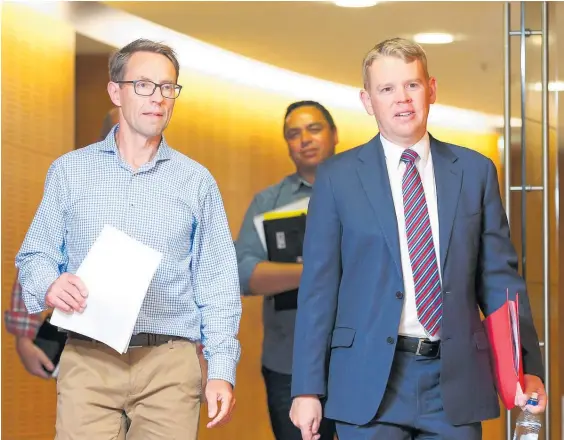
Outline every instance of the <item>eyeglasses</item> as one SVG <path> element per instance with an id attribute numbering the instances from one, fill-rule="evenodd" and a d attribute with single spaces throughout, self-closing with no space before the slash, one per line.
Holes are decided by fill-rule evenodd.
<path id="1" fill-rule="evenodd" d="M 157 87 L 160 88 L 161 93 L 164 98 L 175 99 L 179 96 L 182 86 L 177 84 L 167 83 L 161 84 L 157 84 L 151 81 L 147 80 L 136 80 L 132 81 L 116 81 L 116 83 L 121 84 L 133 84 L 135 93 L 141 96 L 152 96 L 154 93 Z"/>

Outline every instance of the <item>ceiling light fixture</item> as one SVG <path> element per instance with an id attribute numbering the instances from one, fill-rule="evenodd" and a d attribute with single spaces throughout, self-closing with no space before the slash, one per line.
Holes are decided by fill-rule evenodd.
<path id="1" fill-rule="evenodd" d="M 446 44 L 453 43 L 454 39 L 453 35 L 446 33 L 419 33 L 413 36 L 414 41 L 420 44 Z"/>
<path id="2" fill-rule="evenodd" d="M 338 0 L 334 1 L 335 5 L 342 7 L 360 8 L 361 7 L 370 7 L 375 5 L 379 2 L 378 1 L 370 0 Z"/>

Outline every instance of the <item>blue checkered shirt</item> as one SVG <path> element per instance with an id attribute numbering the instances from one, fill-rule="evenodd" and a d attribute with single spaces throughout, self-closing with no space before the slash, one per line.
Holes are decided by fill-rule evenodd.
<path id="1" fill-rule="evenodd" d="M 195 341 L 201 340 L 208 363 L 208 379 L 222 379 L 234 384 L 236 366 L 240 356 L 240 345 L 237 339 L 242 309 L 235 251 L 218 185 L 207 169 L 167 145 L 164 137 L 153 160 L 136 170 L 121 159 L 115 141 L 116 124 L 105 140 L 68 153 L 55 160 L 48 171 L 42 200 L 16 259 L 24 303 L 31 314 L 46 310 L 45 296 L 50 285 L 64 272 L 75 273 L 105 224 L 111 225 L 143 243 L 163 253 L 163 258 L 149 287 L 134 329 L 134 334 L 144 332 L 180 336 Z"/>

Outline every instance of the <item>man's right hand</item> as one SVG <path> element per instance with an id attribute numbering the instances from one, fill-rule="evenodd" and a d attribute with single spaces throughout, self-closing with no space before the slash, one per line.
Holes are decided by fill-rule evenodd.
<path id="1" fill-rule="evenodd" d="M 292 422 L 301 432 L 303 440 L 318 440 L 320 436 L 319 430 L 322 418 L 322 410 L 321 403 L 317 395 L 305 395 L 294 398 L 290 412 L 290 418 Z"/>
<path id="2" fill-rule="evenodd" d="M 76 311 L 78 312 L 82 312 L 86 306 L 86 298 L 88 294 L 86 287 L 78 276 L 68 273 L 63 273 L 50 287 L 47 292 L 45 300 L 48 307 L 55 308 L 67 313 Z"/>
<path id="3" fill-rule="evenodd" d="M 46 379 L 50 378 L 50 376 L 43 367 L 50 371 L 53 371 L 54 367 L 52 363 L 45 353 L 38 347 L 34 343 L 32 339 L 25 337 L 16 337 L 16 350 L 22 363 L 28 372 L 32 375 Z"/>

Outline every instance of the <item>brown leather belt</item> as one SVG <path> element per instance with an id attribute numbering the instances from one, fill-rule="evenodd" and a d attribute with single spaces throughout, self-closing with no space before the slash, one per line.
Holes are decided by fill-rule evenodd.
<path id="1" fill-rule="evenodd" d="M 166 343 L 170 341 L 178 340 L 182 340 L 186 338 L 177 336 L 173 336 L 157 334 L 143 333 L 139 333 L 141 334 L 132 335 L 129 346 L 129 348 L 142 347 L 158 346 Z M 83 335 L 69 331 L 68 335 L 69 339 L 74 339 L 91 342 L 99 342 L 99 341 Z"/>
<path id="2" fill-rule="evenodd" d="M 432 358 L 439 357 L 440 351 L 440 341 L 431 341 L 427 339 L 423 339 L 412 337 L 398 336 L 396 347 L 397 350 L 402 351 L 414 353 L 418 356 L 430 357 Z"/>

